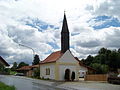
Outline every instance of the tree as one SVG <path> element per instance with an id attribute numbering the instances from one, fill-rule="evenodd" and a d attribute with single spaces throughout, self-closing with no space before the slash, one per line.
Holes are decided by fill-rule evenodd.
<path id="1" fill-rule="evenodd" d="M 39 60 L 39 55 L 36 54 L 34 57 L 33 63 L 31 64 L 35 65 L 39 64 L 40 58 Z"/>
<path id="2" fill-rule="evenodd" d="M 3 72 L 5 68 L 3 64 L 0 63 L 0 72 Z"/>
<path id="3" fill-rule="evenodd" d="M 91 64 L 91 67 L 95 69 L 97 74 L 106 74 L 107 73 L 109 69 L 108 65 L 96 63 L 92 63 L 94 64 Z"/>
<path id="4" fill-rule="evenodd" d="M 106 48 L 102 48 L 97 52 L 100 54 L 105 54 L 107 50 Z"/>
<path id="5" fill-rule="evenodd" d="M 120 47 L 118 50 L 118 53 L 120 53 Z"/>
<path id="6" fill-rule="evenodd" d="M 28 66 L 30 65 L 24 62 L 20 62 L 17 68 L 20 68 L 24 66 Z"/>
<path id="7" fill-rule="evenodd" d="M 86 58 L 85 63 L 85 64 L 89 66 L 92 62 L 94 58 L 92 58 L 94 57 L 90 55 Z"/>
<path id="8" fill-rule="evenodd" d="M 34 71 L 34 77 L 39 78 L 40 76 L 40 68 L 36 68 Z"/>
<path id="9" fill-rule="evenodd" d="M 17 68 L 17 64 L 18 63 L 14 62 L 12 67 L 11 68 L 12 71 L 15 71 Z"/>

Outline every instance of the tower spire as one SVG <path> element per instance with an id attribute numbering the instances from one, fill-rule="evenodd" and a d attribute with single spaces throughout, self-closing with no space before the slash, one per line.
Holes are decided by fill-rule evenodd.
<path id="1" fill-rule="evenodd" d="M 69 50 L 69 31 L 68 27 L 67 22 L 65 11 L 64 12 L 64 16 L 62 28 L 61 35 L 61 52 L 64 53 L 68 50 Z"/>
<path id="2" fill-rule="evenodd" d="M 69 32 L 68 25 L 67 26 L 67 21 L 65 11 L 64 12 L 64 17 L 63 21 L 62 32 Z"/>

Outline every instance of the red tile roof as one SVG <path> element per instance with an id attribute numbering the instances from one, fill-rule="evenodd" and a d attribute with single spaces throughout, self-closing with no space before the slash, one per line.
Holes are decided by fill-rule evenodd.
<path id="1" fill-rule="evenodd" d="M 38 68 L 40 66 L 38 65 L 33 65 L 31 66 L 24 66 L 16 70 L 19 70 L 17 71 L 22 70 L 31 70 L 33 68 Z"/>
<path id="2" fill-rule="evenodd" d="M 57 61 L 57 60 L 64 54 L 60 52 L 62 51 L 58 51 L 54 52 L 48 56 L 45 60 L 41 61 L 40 64 L 53 62 Z"/>
<path id="3" fill-rule="evenodd" d="M 32 65 L 32 68 L 38 68 L 40 66 L 38 65 Z"/>
<path id="4" fill-rule="evenodd" d="M 3 59 L 0 55 L 0 61 L 2 62 L 7 66 L 11 66 Z"/>
<path id="5" fill-rule="evenodd" d="M 24 66 L 18 69 L 16 70 L 28 70 L 32 69 L 32 66 Z"/>

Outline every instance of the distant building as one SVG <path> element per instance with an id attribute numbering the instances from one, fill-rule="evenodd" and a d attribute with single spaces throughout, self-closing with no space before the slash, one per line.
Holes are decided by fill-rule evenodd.
<path id="1" fill-rule="evenodd" d="M 39 65 L 35 65 L 31 66 L 24 66 L 16 70 L 18 73 L 23 73 L 24 75 L 29 77 L 34 76 L 34 72 L 38 67 L 39 69 Z"/>
<path id="2" fill-rule="evenodd" d="M 3 59 L 0 55 L 0 64 L 3 64 L 5 66 L 11 66 Z"/>
<path id="3" fill-rule="evenodd" d="M 66 15 L 64 14 L 63 24 L 61 34 L 61 50 L 59 51 L 54 52 L 51 54 L 44 60 L 40 62 L 40 77 L 43 78 L 47 78 L 55 80 L 65 80 L 66 75 L 67 77 L 68 82 L 70 79 L 71 81 L 71 76 L 73 72 L 75 75 L 75 80 L 79 80 L 79 75 L 80 77 L 79 72 L 81 70 L 86 70 L 86 72 L 87 74 L 90 69 L 86 66 L 82 64 L 81 64 L 80 60 L 77 59 L 79 58 L 74 57 L 69 49 L 69 31 L 67 23 Z"/>

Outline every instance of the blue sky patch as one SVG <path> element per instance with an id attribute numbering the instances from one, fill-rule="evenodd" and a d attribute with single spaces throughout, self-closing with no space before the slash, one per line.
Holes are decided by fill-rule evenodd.
<path id="1" fill-rule="evenodd" d="M 100 23 L 102 24 L 94 25 L 89 25 L 92 26 L 96 31 L 97 29 L 108 28 L 112 26 L 115 27 L 120 27 L 120 21 L 116 18 L 108 16 L 99 16 L 95 18 L 94 18 L 87 22 L 91 22 L 89 21 L 94 20 L 95 23 L 98 24 L 96 23 Z"/>
<path id="2" fill-rule="evenodd" d="M 53 25 L 51 25 L 36 18 L 37 19 L 26 18 L 28 19 L 21 20 L 24 21 L 26 25 L 31 26 L 34 28 L 38 28 L 37 29 L 42 32 L 43 30 L 47 30 L 48 27 L 56 29 L 58 29 L 60 28 Z"/>

